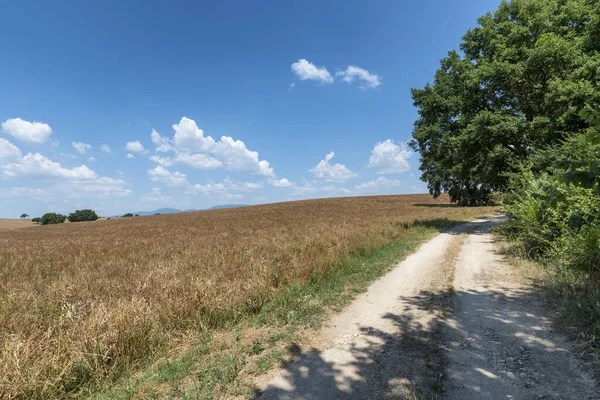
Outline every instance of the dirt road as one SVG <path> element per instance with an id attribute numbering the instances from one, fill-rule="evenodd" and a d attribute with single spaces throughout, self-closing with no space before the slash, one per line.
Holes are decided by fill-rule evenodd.
<path id="1" fill-rule="evenodd" d="M 489 230 L 501 217 L 472 222 L 458 227 L 431 240 L 373 285 L 341 314 L 335 317 L 324 331 L 318 348 L 304 349 L 288 364 L 257 382 L 259 399 L 374 399 L 397 398 L 486 399 L 599 399 L 598 387 L 589 370 L 572 352 L 571 344 L 560 334 L 552 331 L 550 322 L 544 318 L 540 300 L 512 267 L 498 253 Z"/>

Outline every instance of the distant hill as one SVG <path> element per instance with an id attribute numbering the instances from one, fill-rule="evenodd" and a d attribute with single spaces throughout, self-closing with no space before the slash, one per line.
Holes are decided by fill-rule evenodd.
<path id="1" fill-rule="evenodd" d="M 198 209 L 191 209 L 181 210 L 173 208 L 161 208 L 153 211 L 140 211 L 132 212 L 132 214 L 142 216 L 146 216 L 158 214 L 171 214 L 185 212 L 202 211 Z M 247 206 L 248 205 L 232 204 L 228 204 L 224 205 L 217 205 L 209 208 L 206 210 L 222 209 L 231 208 L 235 208 Z"/>
<path id="2" fill-rule="evenodd" d="M 225 205 L 217 205 L 210 208 L 208 209 L 210 210 L 219 209 L 234 208 L 245 207 L 249 205 L 233 204 L 227 204 Z"/>
<path id="3" fill-rule="evenodd" d="M 183 212 L 182 210 L 171 208 L 162 208 L 152 211 L 141 211 L 133 212 L 131 213 L 135 215 L 137 214 L 141 216 L 145 216 L 157 214 L 170 214 Z M 188 211 L 196 211 L 194 210 L 185 210 Z"/>

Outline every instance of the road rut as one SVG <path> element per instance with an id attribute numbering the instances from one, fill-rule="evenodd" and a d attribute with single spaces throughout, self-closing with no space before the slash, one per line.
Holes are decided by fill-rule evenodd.
<path id="1" fill-rule="evenodd" d="M 507 399 L 600 399 L 596 382 L 579 359 L 573 355 L 568 341 L 551 329 L 550 321 L 544 318 L 540 301 L 527 285 L 520 282 L 514 269 L 498 253 L 489 229 L 503 218 L 493 217 L 464 224 L 435 237 L 376 282 L 344 311 L 333 319 L 322 333 L 322 346 L 301 351 L 290 362 L 257 382 L 257 399 L 387 399 L 392 398 Z M 461 246 L 456 260 L 447 260 L 452 244 Z M 448 277 L 445 267 L 449 261 L 454 265 L 454 279 Z"/>

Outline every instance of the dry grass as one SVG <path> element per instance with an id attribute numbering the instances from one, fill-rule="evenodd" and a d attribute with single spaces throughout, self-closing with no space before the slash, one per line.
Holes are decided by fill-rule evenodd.
<path id="1" fill-rule="evenodd" d="M 5 230 L 10 230 L 29 227 L 32 227 L 39 226 L 30 220 L 12 219 L 0 219 L 0 231 Z"/>
<path id="2" fill-rule="evenodd" d="M 110 381 L 133 369 L 142 362 L 165 352 L 190 332 L 206 332 L 257 311 L 280 290 L 292 283 L 315 279 L 366 250 L 380 247 L 398 237 L 412 224 L 443 219 L 464 220 L 490 213 L 491 209 L 475 209 L 434 206 L 444 204 L 446 199 L 433 200 L 428 194 L 301 201 L 243 208 L 111 220 L 100 223 L 76 223 L 0 232 L 0 398 L 37 398 L 66 397 L 83 387 Z M 430 204 L 434 207 L 413 206 L 418 203 Z"/>

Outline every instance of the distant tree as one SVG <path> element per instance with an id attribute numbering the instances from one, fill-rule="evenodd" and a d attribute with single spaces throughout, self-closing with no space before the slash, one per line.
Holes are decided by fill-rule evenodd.
<path id="1" fill-rule="evenodd" d="M 40 224 L 42 219 L 40 217 L 36 217 L 31 220 L 31 221 L 37 224 Z"/>
<path id="2" fill-rule="evenodd" d="M 137 217 L 141 216 L 138 214 L 133 215 L 136 217 Z"/>
<path id="3" fill-rule="evenodd" d="M 56 213 L 46 213 L 41 217 L 40 222 L 43 225 L 54 224 L 58 224 L 62 223 L 66 220 L 66 216 Z"/>
<path id="4" fill-rule="evenodd" d="M 77 210 L 74 212 L 69 214 L 68 219 L 71 222 L 95 221 L 98 219 L 98 215 L 92 210 L 90 209 L 86 209 L 84 210 Z"/>
<path id="5" fill-rule="evenodd" d="M 122 216 L 123 217 L 133 217 L 133 214 L 131 213 L 127 213 Z"/>
<path id="6" fill-rule="evenodd" d="M 153 215 L 161 215 L 161 213 L 156 213 Z"/>
<path id="7" fill-rule="evenodd" d="M 23 213 L 20 217 L 21 219 L 25 219 L 29 217 L 29 215 L 25 213 Z"/>

